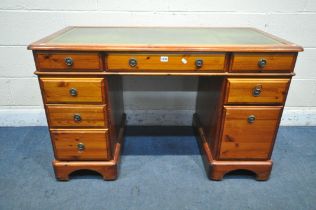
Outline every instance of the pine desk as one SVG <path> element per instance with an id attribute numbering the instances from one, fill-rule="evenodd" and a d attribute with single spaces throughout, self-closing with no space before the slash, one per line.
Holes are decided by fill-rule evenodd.
<path id="1" fill-rule="evenodd" d="M 67 180 L 73 171 L 84 169 L 96 171 L 107 180 L 117 179 L 120 153 L 124 137 L 125 118 L 122 93 L 122 76 L 128 75 L 153 77 L 159 75 L 198 77 L 199 81 L 193 125 L 196 131 L 207 173 L 210 179 L 221 180 L 226 173 L 238 169 L 249 170 L 255 173 L 258 180 L 268 180 L 272 166 L 271 155 L 292 76 L 298 52 L 303 51 L 302 47 L 253 28 L 183 28 L 141 27 L 69 27 L 27 46 L 33 53 L 45 109 L 55 158 L 53 165 L 57 180 Z"/>

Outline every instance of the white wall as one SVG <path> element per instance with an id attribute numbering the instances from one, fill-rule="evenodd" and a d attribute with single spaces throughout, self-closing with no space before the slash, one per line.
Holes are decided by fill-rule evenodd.
<path id="1" fill-rule="evenodd" d="M 127 0 L 109 0 L 105 1 L 97 0 L 57 0 L 53 1 L 43 0 L 0 0 L 0 122 L 0 126 L 41 125 L 45 124 L 38 83 L 33 73 L 35 69 L 31 52 L 26 50 L 26 46 L 31 42 L 37 40 L 66 26 L 73 25 L 109 25 L 184 26 L 247 26 L 256 27 L 301 45 L 306 49 L 299 55 L 296 70 L 297 75 L 294 79 L 291 86 L 282 123 L 284 125 L 316 125 L 316 0 L 278 0 L 268 0 L 264 1 L 248 0 L 243 1 L 227 0 L 216 1 L 204 0 L 175 0 L 171 1 Z M 155 78 L 150 81 L 159 86 L 159 80 L 164 80 L 168 88 L 167 92 L 159 89 L 164 96 L 162 101 L 158 91 L 153 92 L 147 91 L 143 92 L 135 91 L 125 92 L 127 114 L 130 114 L 129 124 L 138 123 L 149 124 L 154 123 L 153 119 L 160 123 L 173 124 L 179 123 L 186 124 L 191 120 L 190 115 L 194 106 L 194 91 L 189 91 L 196 86 L 196 80 Z M 140 90 L 148 81 L 141 81 L 136 78 L 125 78 L 125 88 L 137 84 Z M 187 94 L 176 91 L 186 83 L 190 89 Z M 154 101 L 165 102 L 159 106 Z M 152 109 L 145 113 L 143 109 Z M 143 100 L 150 96 L 150 100 Z"/>

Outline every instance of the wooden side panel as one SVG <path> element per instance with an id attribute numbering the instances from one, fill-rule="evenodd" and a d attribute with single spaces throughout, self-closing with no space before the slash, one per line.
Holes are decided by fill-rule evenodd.
<path id="1" fill-rule="evenodd" d="M 37 54 L 35 54 L 37 63 L 38 70 L 41 71 L 49 70 L 50 71 L 64 71 L 66 70 L 71 72 L 72 71 L 102 71 L 102 61 L 100 56 L 99 53 L 71 53 L 67 52 L 63 53 L 59 52 L 58 53 L 52 52 L 40 52 Z M 71 59 L 73 63 L 72 65 L 66 65 L 65 58 Z"/>
<path id="2" fill-rule="evenodd" d="M 103 127 L 107 128 L 106 105 L 83 105 L 85 106 L 79 105 L 47 105 L 48 114 L 47 118 L 48 116 L 49 123 L 51 127 Z M 75 121 L 75 115 L 77 118 Z M 79 115 L 79 120 L 78 117 Z"/>
<path id="3" fill-rule="evenodd" d="M 110 156 L 109 157 L 108 138 L 108 129 L 101 130 L 73 129 L 74 130 L 68 129 L 59 130 L 55 129 L 51 129 L 51 135 L 53 143 L 55 150 L 55 158 L 58 160 L 108 160 Z M 78 144 L 84 144 L 84 150 L 78 150 Z"/>
<path id="4" fill-rule="evenodd" d="M 46 103 L 104 103 L 104 78 L 39 78 L 43 89 L 44 97 Z M 71 95 L 70 90 L 75 89 L 77 93 L 75 96 Z"/>
<path id="5" fill-rule="evenodd" d="M 282 72 L 291 72 L 293 71 L 296 59 L 296 53 L 233 53 L 232 60 L 231 68 L 231 72 L 271 72 L 275 71 Z M 259 67 L 258 63 L 260 59 L 262 59 L 266 60 L 266 64 L 264 68 Z"/>
<path id="6" fill-rule="evenodd" d="M 109 71 L 113 71 L 118 70 L 118 71 L 127 70 L 132 70 L 136 71 L 141 70 L 149 70 L 147 71 L 156 70 L 162 70 L 166 71 L 175 70 L 204 70 L 219 71 L 223 71 L 225 66 L 225 53 L 203 54 L 126 54 L 110 53 L 107 57 L 107 67 Z M 199 68 L 195 66 L 195 61 L 198 59 L 203 60 L 203 66 Z M 129 65 L 129 59 L 135 59 L 137 62 L 137 64 L 134 68 Z"/>
<path id="7" fill-rule="evenodd" d="M 269 160 L 280 119 L 282 108 L 281 106 L 261 107 L 240 107 L 224 106 L 224 121 L 222 133 L 219 159 L 234 159 L 247 160 L 251 159 L 262 160 Z M 254 122 L 250 123 L 247 119 L 251 116 L 255 117 Z"/>
<path id="8" fill-rule="evenodd" d="M 221 114 L 221 110 L 223 98 L 223 93 L 225 90 L 225 78 L 221 77 L 199 77 L 198 92 L 196 102 L 196 112 L 200 122 L 199 123 L 203 130 L 208 144 L 213 154 L 216 154 L 218 142 L 218 138 L 220 126 Z"/>
<path id="9" fill-rule="evenodd" d="M 237 103 L 241 103 L 256 104 L 260 103 L 265 104 L 280 104 L 284 103 L 287 93 L 290 81 L 290 79 L 251 79 L 233 78 L 229 78 L 228 81 L 226 100 L 226 103 L 230 104 Z M 258 96 L 254 96 L 254 90 L 257 88 L 261 89 Z"/>
<path id="10" fill-rule="evenodd" d="M 111 139 L 111 146 L 113 152 L 115 148 L 115 145 L 118 141 L 119 134 L 123 121 L 122 123 L 122 118 L 124 111 L 123 93 L 123 89 L 122 76 L 107 76 L 106 79 L 107 83 L 108 97 L 108 110 L 110 122 L 111 122 L 109 126 Z"/>

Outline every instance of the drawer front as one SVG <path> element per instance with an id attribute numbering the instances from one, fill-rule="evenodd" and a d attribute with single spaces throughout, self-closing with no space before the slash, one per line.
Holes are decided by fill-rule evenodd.
<path id="1" fill-rule="evenodd" d="M 280 104 L 284 103 L 287 93 L 290 81 L 290 79 L 237 79 L 229 78 L 228 82 L 226 94 L 226 103 L 229 104 L 237 103 L 260 104 Z"/>
<path id="2" fill-rule="evenodd" d="M 220 153 L 219 155 L 220 159 L 233 159 L 248 160 L 246 159 L 266 160 L 270 158 L 270 153 L 272 149 L 278 126 L 282 107 L 230 107 L 228 106 L 224 108 L 224 122 L 222 130 Z"/>
<path id="3" fill-rule="evenodd" d="M 47 52 L 49 53 L 39 53 L 36 55 L 36 59 L 37 65 L 38 70 L 43 71 L 47 70 L 52 71 L 102 71 L 101 59 L 98 53 L 51 53 Z"/>
<path id="4" fill-rule="evenodd" d="M 150 71 L 161 70 L 201 70 L 220 71 L 224 71 L 225 61 L 225 53 L 211 54 L 124 54 L 112 53 L 107 56 L 107 66 L 108 70 L 146 70 Z"/>
<path id="5" fill-rule="evenodd" d="M 40 78 L 44 99 L 46 103 L 104 103 L 104 79 L 100 78 Z"/>
<path id="6" fill-rule="evenodd" d="M 49 123 L 51 127 L 102 127 L 106 128 L 107 126 L 106 108 L 105 105 L 51 105 L 47 105 L 48 117 Z"/>
<path id="7" fill-rule="evenodd" d="M 296 59 L 296 53 L 234 53 L 232 57 L 232 62 L 230 70 L 232 72 L 274 72 L 272 71 L 279 72 L 291 72 L 293 71 Z"/>
<path id="8" fill-rule="evenodd" d="M 106 160 L 110 159 L 109 147 L 108 134 L 108 130 L 68 130 L 70 129 L 65 130 L 61 130 L 51 129 L 51 135 L 54 147 L 55 155 L 56 160 Z"/>

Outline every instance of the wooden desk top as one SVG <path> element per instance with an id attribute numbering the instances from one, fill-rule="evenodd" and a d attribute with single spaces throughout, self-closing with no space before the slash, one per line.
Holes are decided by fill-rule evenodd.
<path id="1" fill-rule="evenodd" d="M 178 27 L 174 28 L 168 27 L 67 27 L 67 28 L 29 45 L 27 49 L 36 50 L 69 50 L 92 51 L 218 51 L 227 52 L 231 51 L 238 52 L 294 52 L 303 51 L 302 47 L 254 28 L 190 28 Z"/>

